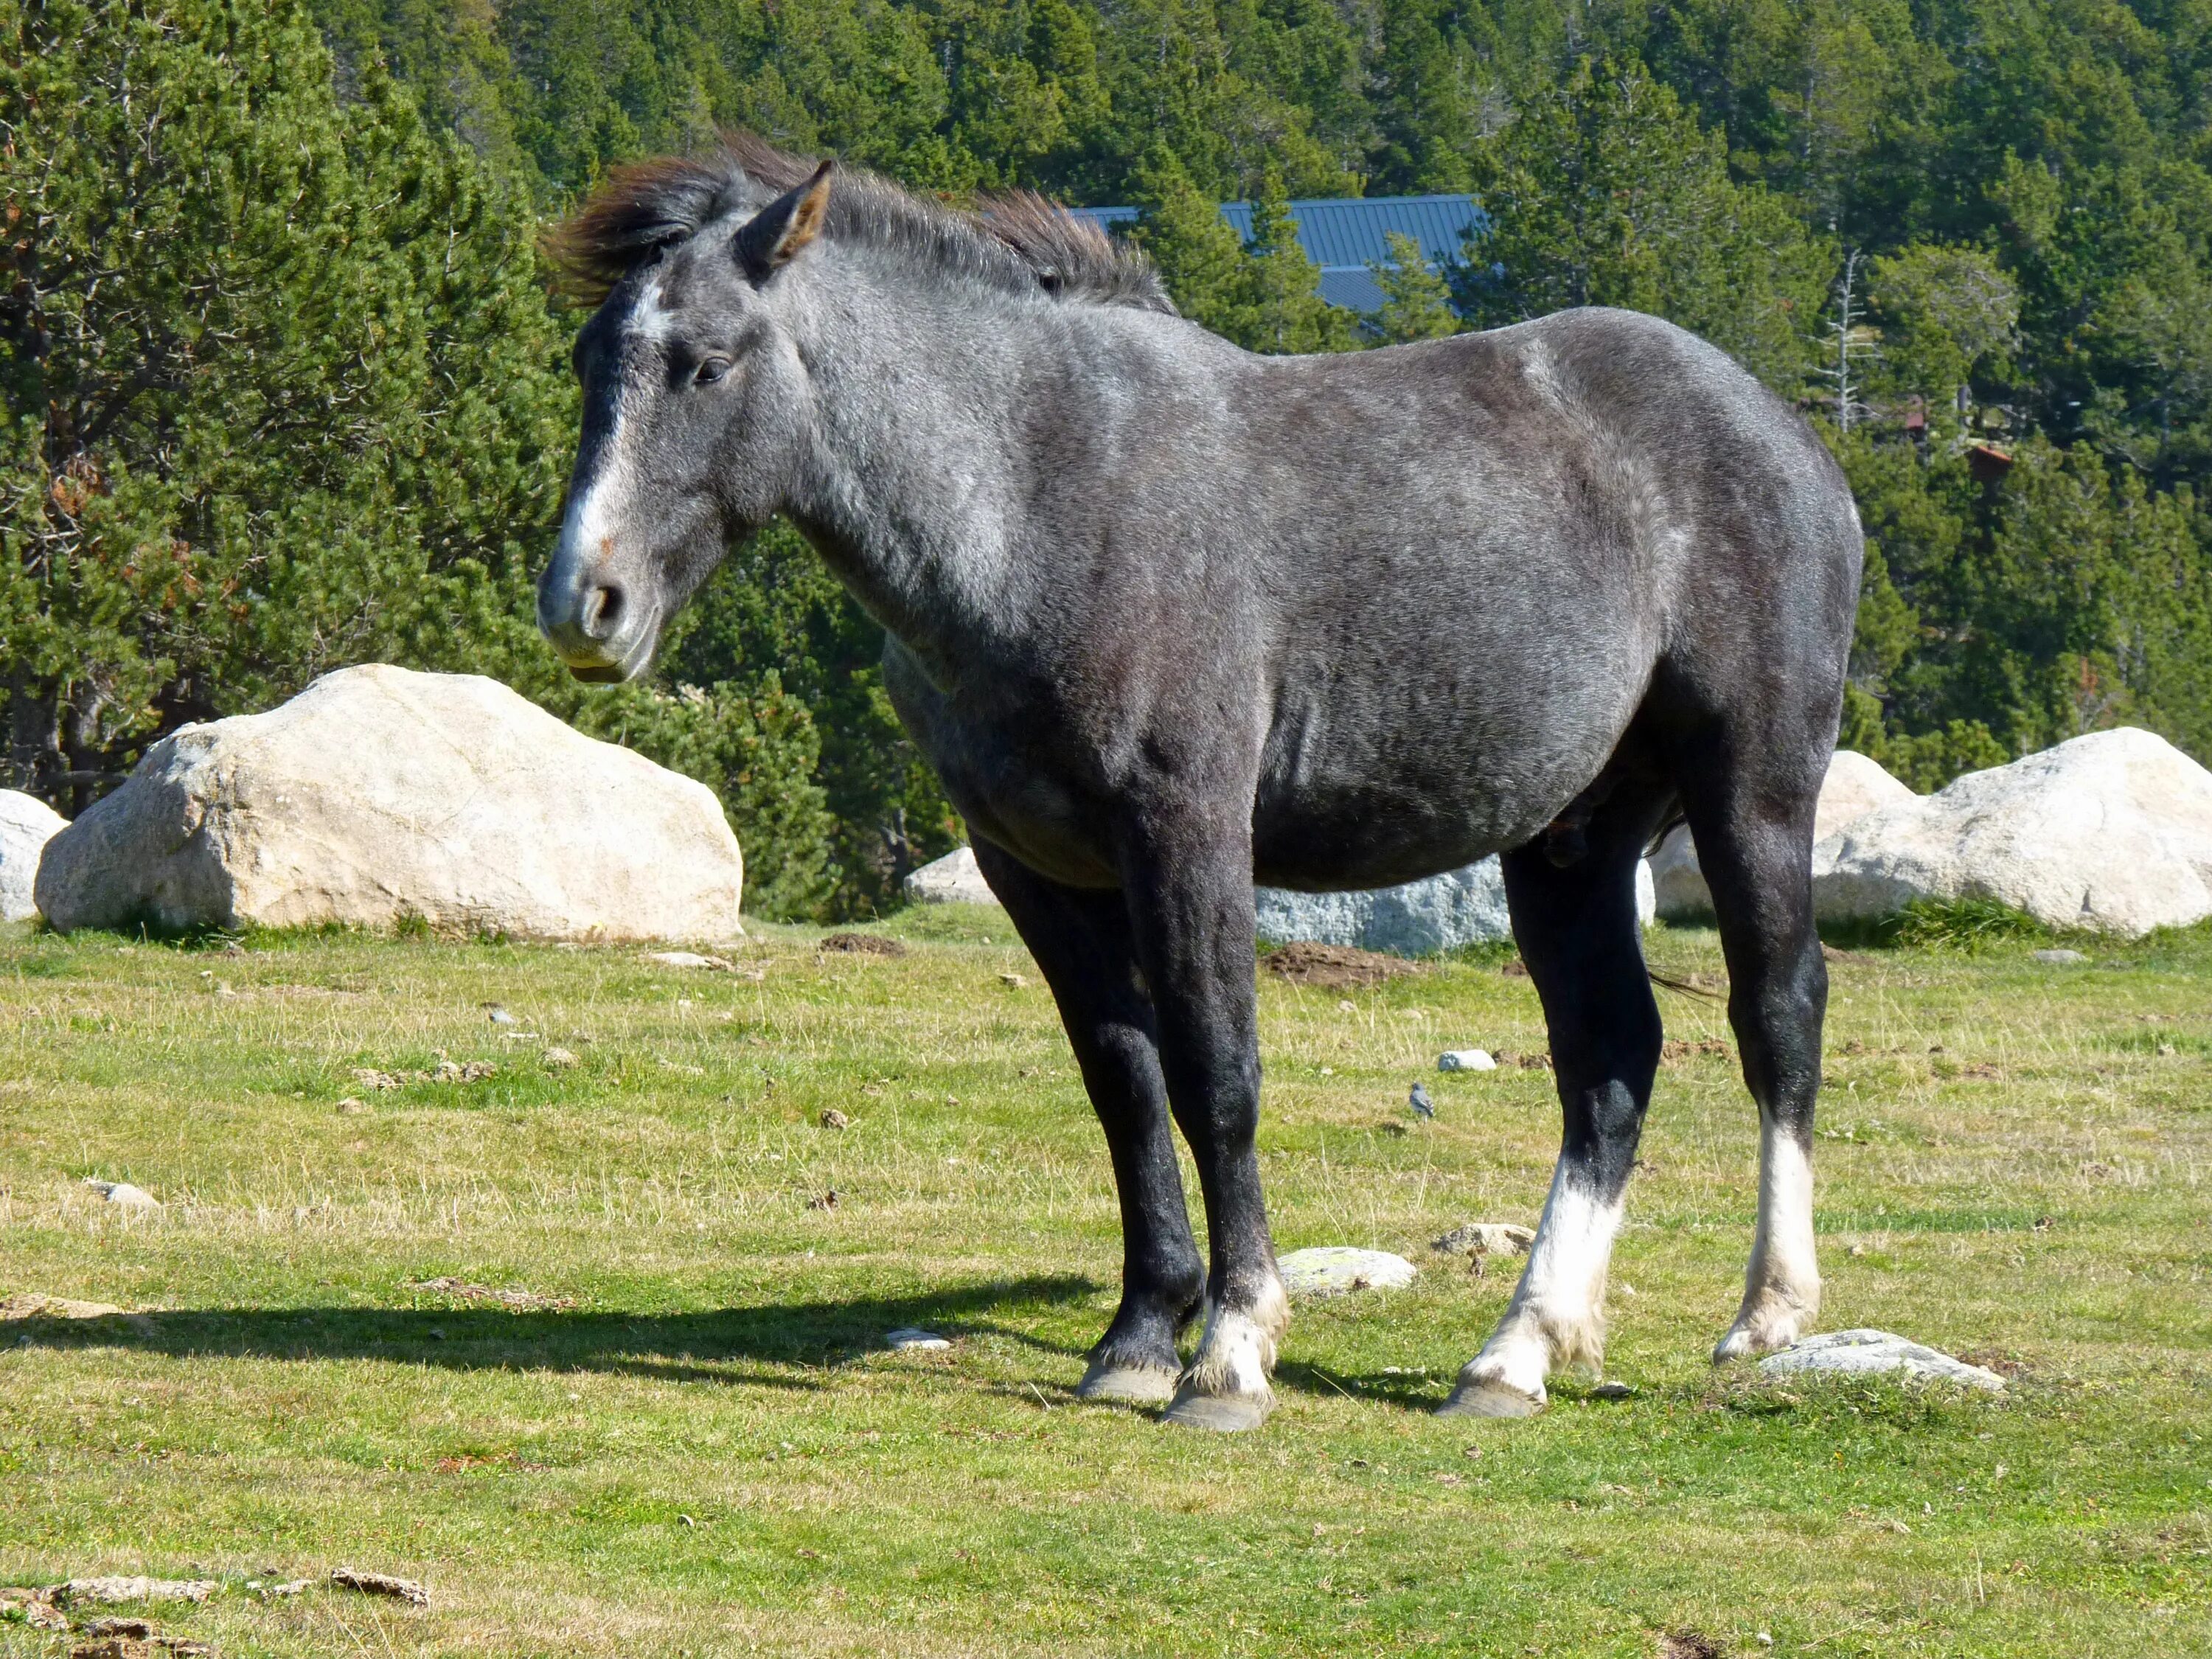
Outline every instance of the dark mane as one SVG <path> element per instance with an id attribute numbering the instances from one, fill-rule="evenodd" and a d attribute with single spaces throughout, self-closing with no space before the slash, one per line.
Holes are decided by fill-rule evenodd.
<path id="1" fill-rule="evenodd" d="M 986 198 L 972 213 L 919 198 L 876 173 L 839 167 L 831 192 L 825 234 L 832 240 L 884 249 L 927 270 L 981 281 L 1011 292 L 1043 292 L 1059 299 L 1174 312 L 1156 270 L 1140 253 L 1117 246 L 1097 225 L 1072 216 L 1040 195 L 1024 191 Z M 756 210 L 811 177 L 817 162 L 780 150 L 750 133 L 728 133 L 716 153 L 700 158 L 665 158 L 615 168 L 576 215 L 546 234 L 543 246 L 568 295 L 596 305 L 639 263 L 729 213 Z"/>

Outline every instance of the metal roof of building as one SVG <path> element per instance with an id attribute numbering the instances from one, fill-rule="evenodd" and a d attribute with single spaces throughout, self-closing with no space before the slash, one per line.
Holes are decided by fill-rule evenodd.
<path id="1" fill-rule="evenodd" d="M 1394 232 L 1414 240 L 1431 267 L 1459 260 L 1466 234 L 1487 224 L 1486 217 L 1472 195 L 1447 194 L 1388 198 L 1297 199 L 1287 204 L 1302 249 L 1321 270 L 1320 293 L 1330 303 L 1364 312 L 1379 309 L 1383 301 L 1370 266 L 1390 264 L 1386 238 Z M 1066 210 L 1114 233 L 1135 225 L 1140 210 L 1129 205 Z M 1222 204 L 1221 217 L 1248 242 L 1252 239 L 1252 204 L 1241 201 Z"/>

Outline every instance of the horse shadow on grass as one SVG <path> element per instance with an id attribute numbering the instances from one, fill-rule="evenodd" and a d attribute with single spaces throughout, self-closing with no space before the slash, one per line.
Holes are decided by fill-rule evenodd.
<path id="1" fill-rule="evenodd" d="M 370 1361 L 463 1370 L 606 1374 L 806 1392 L 835 1386 L 836 1370 L 889 1352 L 888 1333 L 916 1327 L 953 1339 L 994 1337 L 1060 1359 L 1080 1358 L 1085 1347 L 1049 1340 L 1024 1328 L 1037 1312 L 1097 1297 L 1103 1286 L 1079 1273 L 991 1280 L 908 1295 L 779 1303 L 665 1315 L 569 1308 L 519 1309 L 458 1300 L 404 1310 L 369 1306 L 220 1307 L 160 1310 L 81 1320 L 35 1315 L 0 1323 L 0 1347 L 123 1348 L 168 1357 Z M 1279 1388 L 1419 1412 L 1432 1408 L 1441 1393 L 1428 1377 L 1386 1373 L 1375 1376 L 1286 1359 L 1275 1374 Z M 1047 1385 L 1054 1400 L 1072 1397 L 1072 1385 Z"/>
<path id="2" fill-rule="evenodd" d="M 622 1374 L 673 1381 L 746 1384 L 803 1391 L 827 1386 L 826 1372 L 887 1351 L 889 1332 L 917 1326 L 951 1338 L 988 1336 L 1061 1356 L 1080 1353 L 1023 1328 L 1026 1315 L 1094 1297 L 1101 1287 L 1089 1278 L 1070 1274 L 995 1280 L 905 1296 L 767 1304 L 704 1311 L 651 1314 L 580 1309 L 518 1309 L 467 1303 L 407 1309 L 326 1306 L 276 1309 L 225 1307 L 152 1311 L 88 1320 L 33 1316 L 0 1325 L 0 1344 L 55 1348 L 118 1347 L 178 1358 L 253 1358 L 284 1360 L 368 1360 L 449 1369 Z"/>

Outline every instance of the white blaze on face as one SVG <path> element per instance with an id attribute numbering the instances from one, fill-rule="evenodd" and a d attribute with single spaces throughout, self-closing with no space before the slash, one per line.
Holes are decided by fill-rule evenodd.
<path id="1" fill-rule="evenodd" d="M 627 444 L 635 423 L 626 418 L 632 401 L 627 380 L 617 387 L 612 422 L 600 451 L 598 467 L 584 491 L 571 501 L 563 526 L 564 550 L 590 568 L 613 553 L 617 528 L 631 509 L 632 466 Z M 653 283 L 641 293 L 625 321 L 623 335 L 657 342 L 669 338 L 673 315 L 662 307 L 660 285 Z"/>

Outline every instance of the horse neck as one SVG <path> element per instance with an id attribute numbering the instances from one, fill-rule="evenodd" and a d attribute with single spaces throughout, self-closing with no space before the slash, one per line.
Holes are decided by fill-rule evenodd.
<path id="1" fill-rule="evenodd" d="M 793 327 L 814 390 L 814 433 L 790 511 L 862 605 L 926 662 L 969 659 L 1022 633 L 1030 584 L 1017 566 L 1036 492 L 1030 444 L 1039 420 L 1039 386 L 1050 385 L 1054 418 L 1071 434 L 1083 430 L 1084 402 L 1065 327 L 1054 327 L 1050 307 L 1015 296 L 963 292 L 950 283 L 897 286 L 864 272 L 841 271 L 819 283 Z"/>

